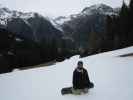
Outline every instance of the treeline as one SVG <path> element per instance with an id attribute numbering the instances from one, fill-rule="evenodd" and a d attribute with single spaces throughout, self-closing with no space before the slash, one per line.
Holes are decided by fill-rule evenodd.
<path id="1" fill-rule="evenodd" d="M 86 56 L 94 54 L 103 52 L 108 51 L 114 50 L 126 47 L 131 46 L 133 45 L 133 0 L 131 0 L 129 5 L 127 6 L 124 1 L 123 4 L 118 14 L 119 15 L 108 15 L 106 16 L 105 27 L 105 31 L 100 33 L 94 32 L 90 32 L 89 35 L 88 41 L 89 40 L 88 44 L 88 48 L 83 49 L 82 52 L 81 56 Z"/>
<path id="2" fill-rule="evenodd" d="M 20 68 L 32 66 L 39 64 L 44 63 L 55 60 L 57 61 L 61 61 L 68 57 L 72 56 L 72 53 L 70 53 L 68 48 L 66 46 L 66 40 L 60 40 L 53 38 L 50 39 L 52 40 L 46 41 L 46 39 L 45 39 L 38 43 L 34 41 L 29 39 L 30 38 L 22 37 L 21 35 L 17 35 L 3 28 L 0 28 L 0 73 L 10 72 L 11 71 L 15 68 Z"/>
<path id="3" fill-rule="evenodd" d="M 126 5 L 124 1 L 123 0 L 123 4 L 120 11 L 118 15 L 111 16 L 107 16 L 106 27 L 106 35 L 104 35 L 108 37 L 105 37 L 105 41 L 106 41 L 104 48 L 107 49 L 116 49 L 125 47 L 133 45 L 133 0 L 131 0 L 129 6 Z"/>

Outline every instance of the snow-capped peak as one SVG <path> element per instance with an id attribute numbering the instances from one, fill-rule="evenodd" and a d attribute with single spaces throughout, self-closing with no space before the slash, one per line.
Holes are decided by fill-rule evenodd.
<path id="1" fill-rule="evenodd" d="M 98 5 L 93 5 L 89 7 L 87 7 L 84 9 L 83 9 L 82 13 L 86 15 L 91 15 L 95 13 L 103 14 L 110 15 L 115 14 L 115 13 L 114 9 L 109 6 L 108 6 L 104 4 L 96 4 Z"/>
<path id="2" fill-rule="evenodd" d="M 1 4 L 0 6 L 0 24 L 5 25 L 7 24 L 7 20 L 9 20 L 13 18 L 17 18 L 28 19 L 35 16 L 36 13 L 32 12 L 22 12 L 14 10 L 11 10 L 7 8 L 2 6 Z"/>
<path id="3" fill-rule="evenodd" d="M 95 4 L 97 5 L 93 5 L 89 7 L 84 8 L 81 12 L 82 13 L 76 14 L 74 14 L 66 17 L 62 16 L 58 17 L 59 18 L 54 19 L 54 21 L 58 26 L 63 24 L 64 23 L 69 21 L 78 17 L 84 16 L 88 15 L 86 16 L 97 14 L 112 15 L 117 15 L 118 13 L 118 9 L 116 12 L 116 9 L 110 7 L 110 6 L 103 4 Z"/>

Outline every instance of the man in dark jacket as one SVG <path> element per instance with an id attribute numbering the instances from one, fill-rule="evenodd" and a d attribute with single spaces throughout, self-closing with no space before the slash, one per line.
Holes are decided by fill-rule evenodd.
<path id="1" fill-rule="evenodd" d="M 90 82 L 87 70 L 84 68 L 83 67 L 83 62 L 81 61 L 79 61 L 77 65 L 77 68 L 74 70 L 73 75 L 73 87 L 72 92 L 75 94 L 81 94 L 83 91 L 83 93 L 87 93 L 89 88 L 92 88 L 94 86 L 93 83 Z"/>

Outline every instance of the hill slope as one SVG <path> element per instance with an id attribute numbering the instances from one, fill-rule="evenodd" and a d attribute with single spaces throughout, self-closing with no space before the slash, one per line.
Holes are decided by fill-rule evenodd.
<path id="1" fill-rule="evenodd" d="M 133 57 L 118 57 L 118 56 L 123 54 L 132 53 L 133 51 L 133 47 L 129 47 L 124 49 L 108 52 L 92 56 L 89 56 L 85 58 L 79 59 L 79 56 L 75 56 L 70 59 L 63 62 L 57 63 L 54 65 L 47 67 L 32 69 L 21 71 L 13 71 L 15 72 L 0 75 L 0 99 L 3 100 L 46 100 L 44 99 L 53 100 L 89 100 L 132 100 L 133 96 L 133 85 L 132 87 L 133 81 L 132 77 L 133 73 Z M 94 82 L 95 84 L 95 88 L 90 90 L 88 94 L 75 96 L 76 95 L 70 95 L 62 96 L 60 93 L 60 89 L 63 87 L 72 85 L 71 81 L 72 79 L 72 73 L 75 67 L 78 60 L 83 60 L 84 64 L 84 67 L 87 68 L 90 78 L 90 80 Z"/>

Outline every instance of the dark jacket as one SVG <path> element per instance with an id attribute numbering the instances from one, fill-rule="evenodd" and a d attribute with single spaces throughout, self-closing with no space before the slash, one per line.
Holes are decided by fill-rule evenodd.
<path id="1" fill-rule="evenodd" d="M 76 89 L 82 89 L 91 87 L 89 86 L 90 82 L 87 70 L 83 68 L 83 70 L 82 71 L 78 71 L 78 68 L 76 68 L 73 73 L 73 88 Z"/>

